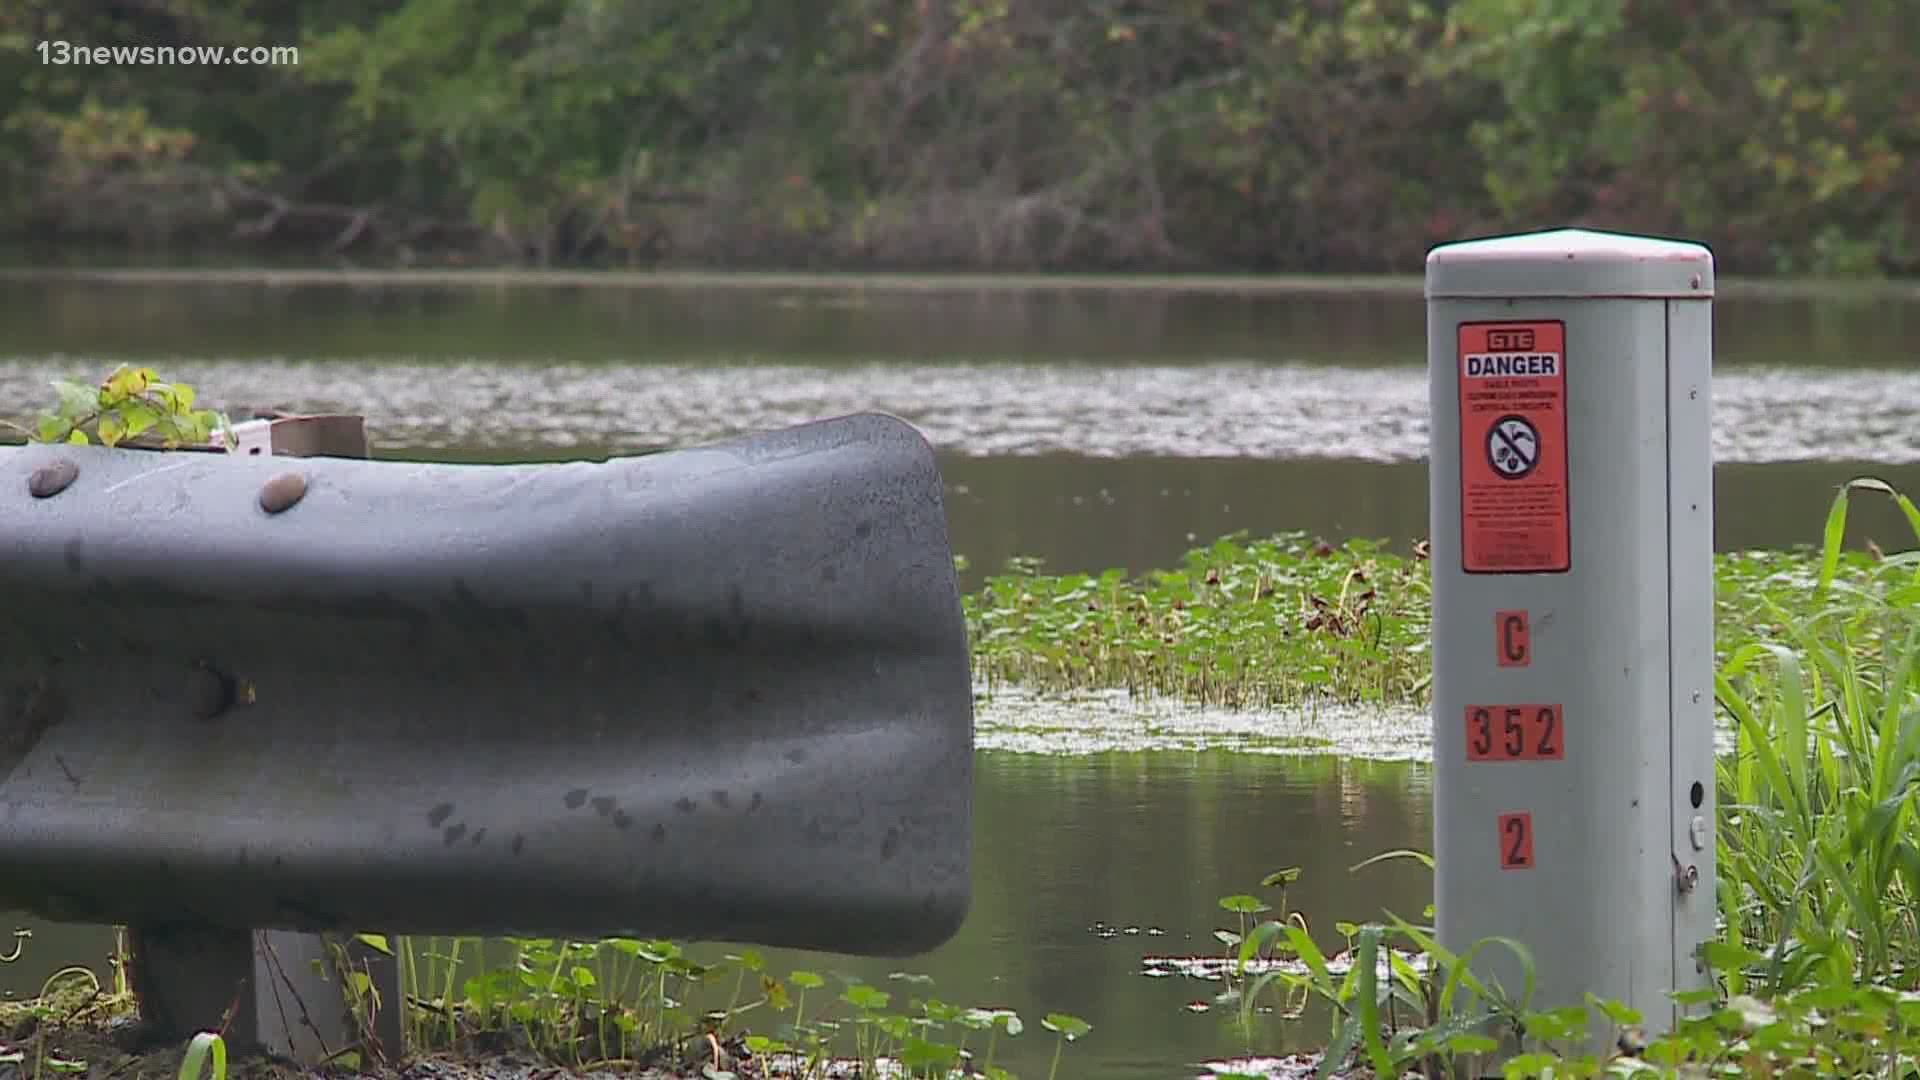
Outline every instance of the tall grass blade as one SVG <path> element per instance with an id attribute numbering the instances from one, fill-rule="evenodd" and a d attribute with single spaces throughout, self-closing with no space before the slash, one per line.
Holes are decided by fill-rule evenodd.
<path id="1" fill-rule="evenodd" d="M 1816 598 L 1824 598 L 1837 572 L 1841 547 L 1844 536 L 1848 507 L 1848 495 L 1855 481 L 1841 487 L 1836 494 L 1825 523 L 1822 548 L 1822 558 L 1816 588 Z"/>
<path id="2" fill-rule="evenodd" d="M 1742 735 L 1741 751 L 1751 756 L 1766 782 L 1775 791 L 1790 795 L 1794 790 L 1774 745 L 1773 734 L 1756 716 L 1744 698 L 1723 674 L 1716 673 L 1716 691 L 1721 703 L 1733 716 Z M 1766 789 L 1757 785 L 1750 802 L 1753 806 L 1764 804 L 1768 794 Z M 1796 806 L 1793 811 L 1804 818 L 1804 808 Z"/>
<path id="3" fill-rule="evenodd" d="M 1341 1024 L 1335 1036 L 1323 1054 L 1318 1068 L 1315 1073 L 1315 1080 L 1329 1080 L 1346 1061 L 1356 1044 L 1358 1033 L 1355 1022 L 1350 1018 Z"/>
<path id="4" fill-rule="evenodd" d="M 1383 930 L 1375 924 L 1361 928 L 1355 943 L 1352 972 L 1357 978 L 1355 985 L 1356 997 L 1355 1010 L 1365 1048 L 1376 1073 L 1382 1076 L 1393 1075 L 1393 1065 L 1381 1036 L 1382 1025 L 1379 1007 L 1378 978 L 1379 947 Z"/>
<path id="5" fill-rule="evenodd" d="M 1762 646 L 1774 657 L 1780 684 L 1780 700 L 1778 704 L 1775 737 L 1780 746 L 1786 773 L 1794 797 L 1802 814 L 1810 816 L 1813 811 L 1808 785 L 1808 765 L 1810 750 L 1805 673 L 1798 655 L 1784 646 L 1765 642 Z"/>
<path id="6" fill-rule="evenodd" d="M 203 1032 L 195 1035 L 188 1045 L 178 1075 L 178 1080 L 200 1080 L 202 1070 L 210 1065 L 210 1080 L 226 1080 L 227 1070 L 227 1054 L 224 1040 L 218 1033 Z"/>

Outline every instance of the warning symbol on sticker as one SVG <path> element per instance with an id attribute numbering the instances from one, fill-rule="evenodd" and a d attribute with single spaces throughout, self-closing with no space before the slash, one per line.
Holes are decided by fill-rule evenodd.
<path id="1" fill-rule="evenodd" d="M 1489 460 L 1497 474 L 1508 479 L 1521 479 L 1531 473 L 1538 462 L 1540 454 L 1539 433 L 1526 418 L 1518 416 L 1507 416 L 1496 421 L 1488 431 L 1487 444 Z"/>
<path id="2" fill-rule="evenodd" d="M 1458 326 L 1458 361 L 1462 567 L 1468 573 L 1552 573 L 1570 570 L 1565 325 L 1558 320 L 1537 322 L 1463 323 Z"/>

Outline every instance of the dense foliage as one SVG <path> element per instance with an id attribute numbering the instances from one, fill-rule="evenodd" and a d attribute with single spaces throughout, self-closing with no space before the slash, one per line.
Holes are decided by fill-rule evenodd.
<path id="1" fill-rule="evenodd" d="M 283 0 L 10 0 L 0 6 L 0 233 L 48 253 L 209 248 L 255 256 L 340 254 L 365 261 L 460 260 L 760 266 L 1410 270 L 1431 243 L 1474 233 L 1573 222 L 1702 237 L 1739 272 L 1910 273 L 1920 270 L 1920 81 L 1913 79 L 1920 6 L 1904 0 L 1180 0 L 370 0 L 294 5 Z M 48 63 L 41 44 L 298 46 L 298 64 L 241 66 Z"/>

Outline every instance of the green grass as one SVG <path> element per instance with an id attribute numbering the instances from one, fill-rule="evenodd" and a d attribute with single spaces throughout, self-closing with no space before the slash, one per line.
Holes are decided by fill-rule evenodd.
<path id="1" fill-rule="evenodd" d="M 1336 548 L 1296 532 L 1255 540 L 1238 533 L 1187 553 L 1178 568 L 1131 576 L 1118 569 L 1088 574 L 1045 575 L 1030 560 L 1018 560 L 964 600 L 976 675 L 990 690 L 1013 683 L 1044 691 L 1118 688 L 1229 708 L 1259 708 L 1329 701 L 1347 704 L 1424 705 L 1431 675 L 1431 594 L 1429 564 L 1419 552 L 1398 553 L 1375 541 L 1353 540 Z M 1813 614 L 1824 554 L 1811 550 L 1735 553 L 1716 557 L 1717 646 L 1722 659 Z M 1874 579 L 1885 564 L 1870 552 L 1835 553 L 1835 588 L 1856 590 Z"/>
<path id="2" fill-rule="evenodd" d="M 1734 649 L 1716 679 L 1719 703 L 1737 724 L 1737 750 L 1721 764 L 1721 910 L 1729 936 L 1720 958 L 1736 985 L 1777 992 L 1856 977 L 1873 982 L 1909 978 L 1920 959 L 1920 846 L 1914 794 L 1920 781 L 1920 550 L 1887 559 L 1871 579 L 1850 581 L 1831 572 L 1847 505 L 1844 491 L 1830 520 L 1820 576 L 1794 611 L 1769 605 L 1775 632 Z M 1895 496 L 1920 541 L 1920 510 L 1903 496 Z"/>

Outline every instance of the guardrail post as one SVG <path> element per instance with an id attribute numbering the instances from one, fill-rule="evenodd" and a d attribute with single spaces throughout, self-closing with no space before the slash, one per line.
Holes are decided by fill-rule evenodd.
<path id="1" fill-rule="evenodd" d="M 403 1050 L 399 967 L 396 959 L 342 935 L 220 929 L 200 926 L 129 927 L 130 977 L 149 1040 L 178 1043 L 201 1031 L 219 1031 L 235 1053 L 263 1052 L 314 1065 L 356 1048 L 367 1058 L 398 1058 Z M 353 1015 L 342 960 L 370 980 L 362 1019 Z"/>
<path id="2" fill-rule="evenodd" d="M 1668 993 L 1707 985 L 1696 948 L 1715 931 L 1712 493 L 1710 416 L 1712 256 L 1703 246 L 1575 229 L 1441 245 L 1426 260 L 1431 421 L 1435 910 L 1439 943 L 1456 952 L 1496 935 L 1523 943 L 1537 970 L 1536 1008 L 1582 1005 L 1586 991 L 1641 1011 L 1649 1036 L 1671 1028 L 1678 1015 Z M 1523 972 L 1502 947 L 1482 948 L 1475 966 L 1518 998 Z M 1596 1046 L 1610 1038 L 1604 1016 L 1589 1019 Z"/>
<path id="3" fill-rule="evenodd" d="M 369 1058 L 402 1053 L 402 1004 L 398 961 L 341 933 L 330 935 L 264 930 L 237 930 L 191 925 L 129 927 L 130 976 L 149 1038 L 180 1042 L 201 1031 L 217 1030 L 237 1053 L 263 1052 L 314 1065 L 357 1047 Z M 370 452 L 361 416 L 268 414 L 235 424 L 236 453 L 242 456 L 328 456 L 366 458 Z M 353 1015 L 343 965 L 367 977 L 360 1018 Z"/>

